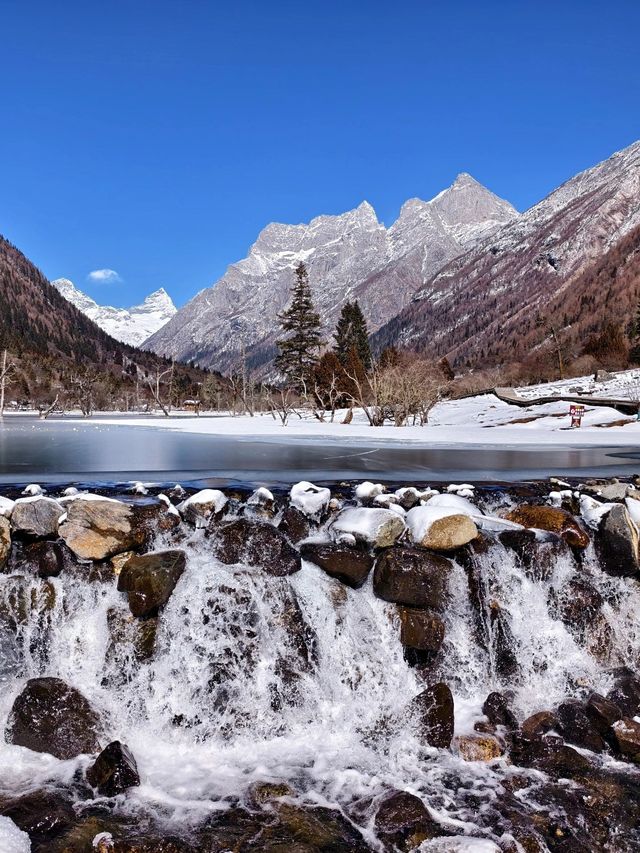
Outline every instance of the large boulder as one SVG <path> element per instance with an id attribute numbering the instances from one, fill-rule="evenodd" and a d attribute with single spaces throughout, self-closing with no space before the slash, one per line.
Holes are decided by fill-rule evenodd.
<path id="1" fill-rule="evenodd" d="M 207 533 L 213 537 L 213 550 L 217 558 L 225 564 L 234 564 L 241 563 L 260 568 L 268 574 L 275 576 L 287 576 L 299 571 L 301 567 L 301 558 L 299 553 L 289 542 L 282 532 L 269 523 L 243 517 L 211 527 Z"/>
<path id="2" fill-rule="evenodd" d="M 431 609 L 440 612 L 444 611 L 448 587 L 448 582 L 452 567 L 451 562 L 446 558 L 418 548 L 406 547 L 395 547 L 384 551 L 377 558 L 374 571 L 373 582 L 374 591 L 377 596 L 387 601 L 412 607 Z"/>
<path id="3" fill-rule="evenodd" d="M 34 497 L 24 498 L 16 500 L 11 517 L 11 529 L 19 536 L 35 538 L 43 538 L 56 536 L 58 531 L 58 523 L 65 510 L 60 503 L 51 498 L 38 496 Z"/>
<path id="4" fill-rule="evenodd" d="M 623 717 L 622 711 L 616 703 L 608 699 L 597 693 L 593 693 L 588 699 L 585 708 L 585 712 L 595 729 L 604 737 L 609 735 L 612 725 Z"/>
<path id="5" fill-rule="evenodd" d="M 119 591 L 127 592 L 131 613 L 137 617 L 153 616 L 169 599 L 186 566 L 186 554 L 180 550 L 167 550 L 135 556 L 129 559 L 119 574 L 117 587 Z"/>
<path id="6" fill-rule="evenodd" d="M 545 710 L 534 713 L 523 721 L 521 728 L 522 737 L 528 740 L 538 739 L 548 732 L 551 731 L 559 725 L 558 717 L 552 711 Z"/>
<path id="7" fill-rule="evenodd" d="M 505 516 L 507 520 L 514 522 L 528 528 L 540 529 L 554 533 L 560 536 L 572 547 L 582 549 L 586 548 L 590 541 L 589 536 L 577 520 L 569 513 L 562 509 L 554 507 L 529 504 L 521 504 L 508 512 Z"/>
<path id="8" fill-rule="evenodd" d="M 545 531 L 544 533 L 524 528 L 505 529 L 499 533 L 499 540 L 506 547 L 514 551 L 527 577 L 537 582 L 549 580 L 557 562 L 558 558 L 571 556 L 571 551 L 565 540 L 556 534 Z"/>
<path id="9" fill-rule="evenodd" d="M 447 685 L 441 682 L 428 687 L 410 701 L 409 712 L 416 728 L 416 733 L 421 741 L 427 745 L 439 748 L 448 748 L 452 742 L 454 727 L 454 701 L 451 691 Z"/>
<path id="10" fill-rule="evenodd" d="M 99 747 L 98 742 L 99 717 L 88 701 L 79 691 L 57 678 L 45 677 L 30 680 L 15 700 L 9 716 L 5 734 L 8 742 L 39 752 L 49 753 L 60 759 L 67 760 L 80 754 L 96 752 Z"/>
<path id="11" fill-rule="evenodd" d="M 478 536 L 478 530 L 474 522 L 468 515 L 456 513 L 454 508 L 432 506 L 428 504 L 424 506 L 417 506 L 409 510 L 406 517 L 406 522 L 412 542 L 417 545 L 438 551 L 453 551 L 469 543 Z"/>
<path id="12" fill-rule="evenodd" d="M 278 527 L 294 545 L 309 536 L 310 528 L 310 524 L 306 516 L 299 510 L 292 506 L 287 506 L 283 512 Z"/>
<path id="13" fill-rule="evenodd" d="M 290 491 L 290 495 L 291 505 L 307 517 L 316 519 L 320 519 L 328 508 L 331 500 L 331 493 L 329 489 L 325 487 L 320 487 L 305 480 L 294 485 Z"/>
<path id="14" fill-rule="evenodd" d="M 86 778 L 90 785 L 105 797 L 112 797 L 125 792 L 129 788 L 140 785 L 140 780 L 135 759 L 128 747 L 119 741 L 113 741 L 101 752 L 94 763 L 86 770 Z"/>
<path id="15" fill-rule="evenodd" d="M 386 548 L 394 544 L 405 530 L 405 523 L 402 517 L 393 510 L 381 508 L 353 507 L 342 511 L 331 525 L 331 533 L 334 539 L 338 540 L 346 536 L 351 536 L 357 542 L 377 548 Z"/>
<path id="16" fill-rule="evenodd" d="M 318 566 L 331 576 L 338 579 L 352 588 L 360 588 L 365 582 L 374 563 L 373 557 L 369 553 L 348 546 L 335 543 L 305 543 L 301 548 L 301 554 L 302 558 L 311 562 Z"/>
<path id="17" fill-rule="evenodd" d="M 561 703 L 557 710 L 557 714 L 560 732 L 566 741 L 574 745 L 599 753 L 606 749 L 606 744 L 588 715 L 584 706 L 578 701 L 572 700 Z"/>
<path id="18" fill-rule="evenodd" d="M 59 534 L 73 552 L 82 559 L 103 560 L 122 552 L 141 547 L 146 540 L 149 532 L 143 513 L 137 512 L 133 506 L 116 500 L 105 498 L 88 499 L 78 498 L 70 503 L 67 512 L 67 519 L 59 526 Z"/>
<path id="19" fill-rule="evenodd" d="M 21 830 L 27 834 L 30 841 L 25 848 L 2 847 L 1 843 L 4 839 L 0 833 L 0 849 L 5 853 L 16 853 L 16 851 L 29 850 L 39 853 L 51 850 L 52 841 L 68 831 L 75 823 L 77 819 L 70 794 L 55 790 L 37 790 L 0 803 L 0 814 L 9 819 Z"/>
<path id="20" fill-rule="evenodd" d="M 0 572 L 4 569 L 8 561 L 11 550 L 11 531 L 10 522 L 4 516 L 0 516 Z"/>
<path id="21" fill-rule="evenodd" d="M 524 767 L 531 767 L 545 772 L 554 777 L 571 777 L 589 772 L 591 765 L 588 759 L 584 757 L 574 749 L 553 738 L 537 738 L 531 739 L 518 734 L 512 737 L 510 756 L 513 764 Z"/>
<path id="22" fill-rule="evenodd" d="M 426 610 L 398 605 L 398 609 L 400 620 L 400 639 L 403 646 L 409 648 L 431 653 L 435 656 L 441 647 L 445 633 L 445 627 L 443 621 L 438 615 Z"/>
<path id="23" fill-rule="evenodd" d="M 501 693 L 494 691 L 488 695 L 483 705 L 482 710 L 484 714 L 492 725 L 497 726 L 503 726 L 508 730 L 513 730 L 517 728 L 517 719 L 510 707 L 507 697 Z"/>
<path id="24" fill-rule="evenodd" d="M 376 835 L 385 845 L 385 849 L 406 851 L 418 848 L 425 841 L 444 834 L 442 828 L 432 816 L 422 800 L 407 791 L 390 791 L 380 802 L 375 818 L 375 829 Z"/>
<path id="25" fill-rule="evenodd" d="M 600 526 L 597 547 L 601 566 L 608 574 L 618 577 L 629 577 L 637 575 L 639 570 L 639 542 L 638 531 L 627 510 L 623 504 L 616 504 L 606 515 Z"/>

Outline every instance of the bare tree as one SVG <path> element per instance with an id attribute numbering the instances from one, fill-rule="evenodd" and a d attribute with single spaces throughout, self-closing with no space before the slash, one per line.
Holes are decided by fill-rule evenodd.
<path id="1" fill-rule="evenodd" d="M 289 418 L 296 410 L 295 406 L 297 399 L 295 392 L 290 388 L 282 389 L 267 389 L 267 403 L 268 409 L 274 418 L 280 420 L 282 426 L 286 426 Z"/>
<path id="2" fill-rule="evenodd" d="M 163 402 L 161 398 L 161 381 L 163 377 L 170 373 L 172 378 L 173 376 L 174 365 L 172 360 L 171 367 L 163 371 L 157 368 L 155 374 L 155 383 L 149 377 L 147 380 L 148 386 L 154 400 L 165 416 L 169 417 L 170 414 L 169 409 Z M 171 383 L 170 385 L 170 394 L 171 392 Z M 169 400 L 171 399 L 169 395 Z"/>
<path id="3" fill-rule="evenodd" d="M 8 361 L 8 353 L 6 347 L 3 351 L 2 358 L 0 364 L 0 418 L 4 415 L 6 387 L 12 382 L 12 376 L 15 370 L 15 364 Z"/>
<path id="4" fill-rule="evenodd" d="M 93 414 L 94 408 L 94 392 L 96 384 L 98 380 L 98 375 L 93 371 L 85 371 L 72 374 L 69 380 L 69 395 L 73 404 L 79 407 L 84 417 L 89 417 Z"/>

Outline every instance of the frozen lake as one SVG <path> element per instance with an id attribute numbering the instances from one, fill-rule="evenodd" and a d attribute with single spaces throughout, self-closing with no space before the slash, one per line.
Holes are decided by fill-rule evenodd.
<path id="1" fill-rule="evenodd" d="M 583 476 L 628 475 L 640 471 L 640 451 L 637 446 L 570 446 L 570 434 L 565 444 L 472 445 L 430 444 L 425 430 L 425 442 L 390 441 L 358 436 L 346 439 L 323 436 L 304 437 L 285 434 L 260 437 L 216 435 L 214 417 L 208 435 L 160 429 L 150 423 L 148 427 L 101 423 L 97 418 L 85 423 L 73 419 L 40 421 L 32 417 L 11 416 L 0 428 L 0 482 L 46 481 L 120 481 L 134 479 L 165 481 L 226 481 L 286 483 L 302 479 L 334 480 L 370 477 L 388 481 L 485 480 L 509 481 L 543 478 L 550 475 Z"/>

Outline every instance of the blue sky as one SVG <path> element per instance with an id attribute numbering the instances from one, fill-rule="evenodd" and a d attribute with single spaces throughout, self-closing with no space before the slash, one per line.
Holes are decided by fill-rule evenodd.
<path id="1" fill-rule="evenodd" d="M 180 304 L 222 274 L 229 263 L 242 258 L 262 227 L 270 221 L 301 222 L 321 213 L 340 213 L 368 198 L 388 225 L 409 196 L 431 197 L 465 170 L 523 210 L 568 177 L 640 138 L 640 2 L 477 0 L 423 2 L 224 0 L 39 2 L 0 0 L 0 116 L 0 232 L 21 248 L 51 278 L 67 276 L 102 303 L 132 305 L 162 284 Z M 118 276 L 86 277 L 95 270 L 115 270 Z"/>

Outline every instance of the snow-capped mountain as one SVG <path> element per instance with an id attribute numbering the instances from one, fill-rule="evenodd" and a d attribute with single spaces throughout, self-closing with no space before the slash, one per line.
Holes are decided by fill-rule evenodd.
<path id="1" fill-rule="evenodd" d="M 606 319 L 624 323 L 625 318 L 620 300 L 635 302 L 635 292 L 629 296 L 627 284 L 618 292 L 622 268 L 629 253 L 639 251 L 633 233 L 640 230 L 640 142 L 636 142 L 608 159 L 573 177 L 532 208 L 432 274 L 406 307 L 379 330 L 374 339 L 377 347 L 395 344 L 474 363 L 518 360 L 541 341 L 541 333 L 535 329 L 539 315 L 552 319 L 558 328 L 574 328 L 569 337 L 580 329 L 590 334 Z M 606 261 L 612 272 L 604 294 L 595 292 L 595 281 L 602 288 L 599 266 Z"/>
<path id="2" fill-rule="evenodd" d="M 118 340 L 134 346 L 139 346 L 151 335 L 159 330 L 175 315 L 177 310 L 167 292 L 162 287 L 151 294 L 139 305 L 126 309 L 100 305 L 80 290 L 68 279 L 60 278 L 51 282 L 67 300 L 74 305 L 106 332 Z"/>
<path id="3" fill-rule="evenodd" d="M 309 224 L 291 225 L 273 223 L 264 228 L 245 259 L 230 266 L 219 282 L 199 293 L 144 345 L 160 354 L 226 371 L 238 365 L 243 348 L 251 364 L 260 365 L 271 359 L 278 330 L 277 314 L 288 304 L 295 265 L 301 261 L 306 262 L 315 303 L 329 336 L 344 301 L 358 299 L 372 330 L 394 317 L 409 301 L 417 288 L 438 270 L 477 241 L 518 216 L 517 211 L 466 174 L 460 174 L 453 184 L 430 201 L 412 199 L 403 206 L 398 220 L 388 229 L 380 223 L 372 206 L 366 202 L 345 214 L 317 216 Z"/>

